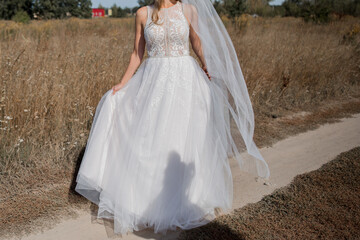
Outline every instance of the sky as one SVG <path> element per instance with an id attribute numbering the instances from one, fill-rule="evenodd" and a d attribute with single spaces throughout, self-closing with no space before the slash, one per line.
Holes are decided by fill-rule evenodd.
<path id="1" fill-rule="evenodd" d="M 270 5 L 280 5 L 285 1 L 283 0 L 272 0 L 274 1 L 270 2 Z"/>
<path id="2" fill-rule="evenodd" d="M 114 4 L 123 8 L 125 7 L 129 7 L 129 8 L 137 6 L 137 0 L 91 0 L 92 2 L 92 7 L 95 8 L 100 4 L 105 7 L 110 7 Z M 269 4 L 274 5 L 279 5 L 285 0 L 274 0 Z"/>

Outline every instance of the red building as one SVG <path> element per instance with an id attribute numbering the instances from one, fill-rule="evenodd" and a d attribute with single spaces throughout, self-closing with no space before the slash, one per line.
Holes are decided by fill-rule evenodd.
<path id="1" fill-rule="evenodd" d="M 101 17 L 105 17 L 105 10 L 103 9 L 93 8 L 92 11 L 92 18 Z"/>

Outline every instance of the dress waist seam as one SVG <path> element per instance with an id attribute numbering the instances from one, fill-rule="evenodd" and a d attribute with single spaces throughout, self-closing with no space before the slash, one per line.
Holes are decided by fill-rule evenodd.
<path id="1" fill-rule="evenodd" d="M 148 58 L 172 58 L 183 57 L 192 56 L 189 54 L 183 54 L 185 55 L 173 56 L 148 56 Z"/>

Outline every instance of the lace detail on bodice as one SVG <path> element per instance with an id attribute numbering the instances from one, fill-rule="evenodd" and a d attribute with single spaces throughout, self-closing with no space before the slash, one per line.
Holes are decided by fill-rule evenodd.
<path id="1" fill-rule="evenodd" d="M 189 25 L 183 12 L 182 3 L 178 1 L 176 4 L 168 8 L 163 8 L 158 12 L 159 16 L 158 24 L 153 23 L 151 18 L 153 6 L 147 6 L 147 13 L 148 15 L 146 24 L 144 30 L 144 35 L 146 43 L 147 52 L 149 57 L 169 57 L 189 55 Z"/>

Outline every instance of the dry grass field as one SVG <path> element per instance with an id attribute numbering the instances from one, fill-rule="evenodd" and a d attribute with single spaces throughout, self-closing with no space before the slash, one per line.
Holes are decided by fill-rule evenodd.
<path id="1" fill-rule="evenodd" d="M 0 234 L 15 232 L 27 232 L 37 219 L 55 220 L 58 215 L 71 213 L 70 207 L 86 207 L 88 202 L 73 192 L 76 170 L 83 154 L 96 106 L 102 95 L 115 84 L 119 82 L 127 66 L 133 45 L 134 19 L 107 19 L 85 20 L 73 19 L 32 22 L 27 26 L 8 21 L 0 21 L 0 97 Z M 350 113 L 360 112 L 360 19 L 349 17 L 324 25 L 316 25 L 293 18 L 254 18 L 243 16 L 234 24 L 228 20 L 224 20 L 235 46 L 253 104 L 256 119 L 255 142 L 260 146 L 268 145 L 289 135 L 315 127 L 319 124 L 336 119 Z"/>

